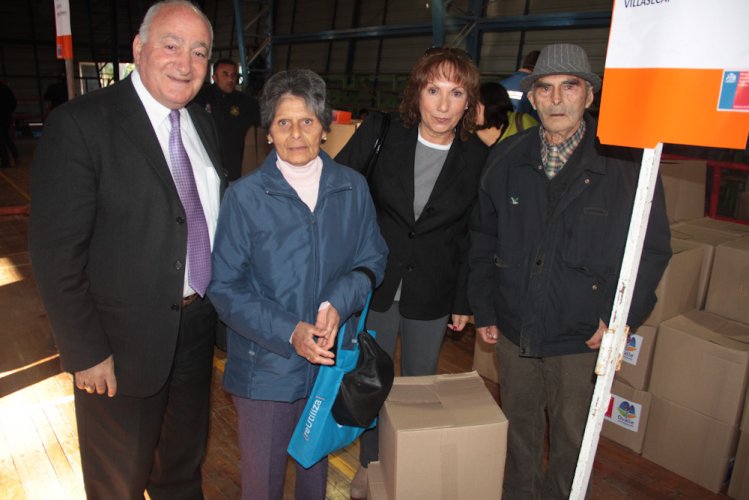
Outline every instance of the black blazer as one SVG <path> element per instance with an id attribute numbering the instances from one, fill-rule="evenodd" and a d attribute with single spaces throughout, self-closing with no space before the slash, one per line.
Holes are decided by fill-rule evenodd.
<path id="1" fill-rule="evenodd" d="M 414 161 L 419 127 L 405 128 L 393 113 L 389 130 L 370 178 L 370 187 L 377 210 L 380 228 L 390 250 L 383 283 L 375 292 L 371 306 L 374 311 L 385 311 L 391 306 L 399 283 L 403 281 L 399 306 L 401 315 L 412 319 L 429 320 L 449 314 L 470 314 L 466 293 L 468 268 L 467 257 L 469 238 L 468 223 L 488 149 L 474 134 L 466 141 L 461 140 L 458 133 L 450 149 L 444 165 L 422 214 L 418 220 L 414 219 L 413 207 L 414 195 Z M 336 157 L 336 161 L 360 171 L 364 169 L 380 130 L 384 114 L 373 113 L 365 120 L 351 139 Z"/>
<path id="2" fill-rule="evenodd" d="M 165 383 L 172 363 L 181 316 L 180 308 L 186 260 L 187 228 L 185 213 L 158 140 L 142 104 L 129 78 L 113 86 L 92 92 L 56 109 L 48 118 L 34 158 L 31 175 L 32 207 L 29 244 L 34 272 L 60 352 L 63 369 L 73 372 L 89 368 L 113 354 L 119 393 L 139 397 L 155 394 Z M 218 152 L 218 140 L 212 120 L 199 106 L 189 106 L 190 115 L 220 179 L 222 194 L 226 183 Z"/>

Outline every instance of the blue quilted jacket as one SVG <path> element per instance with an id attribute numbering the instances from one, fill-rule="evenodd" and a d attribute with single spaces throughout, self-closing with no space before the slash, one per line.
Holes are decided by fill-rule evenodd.
<path id="1" fill-rule="evenodd" d="M 340 315 L 342 323 L 348 319 L 347 331 L 356 327 L 351 316 L 362 309 L 374 278 L 378 285 L 382 279 L 388 251 L 377 225 L 375 211 L 365 179 L 353 170 L 337 164 L 322 151 L 323 166 L 317 204 L 314 211 L 310 210 L 284 178 L 276 165 L 276 153 L 272 152 L 258 170 L 236 182 L 228 189 L 222 203 L 213 251 L 213 278 L 208 294 L 222 320 L 228 325 L 227 344 L 228 357 L 225 369 L 224 386 L 231 393 L 245 398 L 290 402 L 308 396 L 319 368 L 297 355 L 289 339 L 298 321 L 314 324 L 320 303 L 328 300 Z"/>

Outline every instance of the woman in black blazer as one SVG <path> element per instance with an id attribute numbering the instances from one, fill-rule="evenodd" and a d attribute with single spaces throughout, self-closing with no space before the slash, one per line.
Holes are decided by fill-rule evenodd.
<path id="1" fill-rule="evenodd" d="M 390 250 L 383 284 L 375 291 L 366 327 L 376 331 L 378 343 L 392 355 L 395 350 L 397 334 L 401 333 L 401 374 L 405 376 L 430 375 L 436 372 L 442 342 L 447 326 L 459 332 L 466 325 L 470 312 L 466 296 L 468 236 L 468 222 L 488 148 L 471 133 L 475 128 L 476 106 L 479 101 L 479 71 L 466 53 L 459 49 L 438 48 L 427 51 L 415 64 L 406 87 L 398 114 L 371 113 L 337 157 L 336 161 L 367 174 L 376 208 L 381 232 Z M 377 430 L 362 435 L 360 461 L 362 466 L 352 482 L 351 498 L 366 497 L 366 466 L 378 458 Z M 385 136 L 375 164 L 368 167 L 375 142 Z"/>

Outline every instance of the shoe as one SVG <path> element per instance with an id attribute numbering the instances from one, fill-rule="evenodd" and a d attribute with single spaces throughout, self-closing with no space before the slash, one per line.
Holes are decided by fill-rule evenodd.
<path id="1" fill-rule="evenodd" d="M 350 500 L 366 500 L 367 496 L 367 481 L 368 471 L 367 467 L 360 466 L 357 472 L 351 482 L 350 489 Z"/>

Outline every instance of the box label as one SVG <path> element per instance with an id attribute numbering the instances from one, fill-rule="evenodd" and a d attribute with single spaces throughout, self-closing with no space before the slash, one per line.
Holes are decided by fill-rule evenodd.
<path id="1" fill-rule="evenodd" d="M 642 336 L 633 333 L 629 333 L 622 358 L 623 361 L 632 365 L 637 365 L 638 358 L 641 350 L 642 344 L 644 340 Z"/>
<path id="2" fill-rule="evenodd" d="M 605 419 L 619 426 L 637 433 L 639 426 L 640 417 L 642 410 L 642 405 L 625 399 L 613 394 L 612 393 L 608 409 L 605 415 Z"/>

